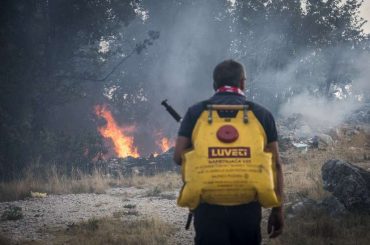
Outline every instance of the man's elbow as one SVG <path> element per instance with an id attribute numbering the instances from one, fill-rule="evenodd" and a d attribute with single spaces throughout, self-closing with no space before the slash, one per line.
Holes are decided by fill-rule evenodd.
<path id="1" fill-rule="evenodd" d="M 182 160 L 180 159 L 182 158 L 176 155 L 173 156 L 173 160 L 177 165 L 181 165 Z"/>
<path id="2" fill-rule="evenodd" d="M 190 147 L 191 143 L 191 139 L 183 136 L 179 136 L 176 141 L 175 148 L 174 152 L 173 159 L 176 164 L 181 165 L 182 163 L 182 154 Z"/>

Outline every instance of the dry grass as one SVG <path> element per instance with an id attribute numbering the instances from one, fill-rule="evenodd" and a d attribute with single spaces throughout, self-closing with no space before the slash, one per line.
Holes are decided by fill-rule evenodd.
<path id="1" fill-rule="evenodd" d="M 157 192 L 171 191 L 179 189 L 182 185 L 181 176 L 174 172 L 166 172 L 151 176 L 134 176 L 123 178 L 125 177 L 120 177 L 110 181 L 110 185 L 125 186 L 134 186 L 140 188 L 144 188 L 155 189 L 159 191 Z"/>
<path id="2" fill-rule="evenodd" d="M 334 148 L 329 148 L 325 150 L 309 150 L 306 154 L 293 149 L 284 154 L 284 158 L 290 160 L 284 167 L 286 203 L 293 203 L 304 198 L 308 198 L 319 201 L 332 194 L 326 192 L 322 187 L 321 170 L 322 165 L 329 159 L 340 159 L 348 161 L 366 169 L 370 168 L 369 156 L 370 136 L 362 133 L 344 138 L 336 138 L 337 142 Z M 306 208 L 292 218 L 286 219 L 286 227 L 283 235 L 277 239 L 271 240 L 265 239 L 268 244 L 277 245 L 309 245 L 313 244 L 318 245 L 331 244 L 340 245 L 351 244 L 361 245 L 370 244 L 370 215 L 361 214 L 349 214 L 344 216 L 332 217 L 323 210 L 315 210 L 311 208 Z M 265 232 L 264 237 L 268 237 Z"/>
<path id="3" fill-rule="evenodd" d="M 109 186 L 109 180 L 104 177 L 100 172 L 96 171 L 91 175 L 84 174 L 76 170 L 72 176 L 61 174 L 54 168 L 44 172 L 46 176 L 41 176 L 29 170 L 23 179 L 0 183 L 0 201 L 11 201 L 23 199 L 30 196 L 31 191 L 34 192 L 39 192 L 51 194 L 87 193 L 103 193 Z"/>
<path id="4" fill-rule="evenodd" d="M 171 225 L 164 223 L 159 219 L 157 218 L 134 220 L 129 221 L 114 217 L 112 218 L 94 219 L 94 218 L 71 227 L 67 230 L 56 232 L 54 232 L 55 238 L 52 242 L 55 244 L 84 244 L 93 245 L 114 244 L 137 245 L 142 244 L 163 245 L 168 244 L 167 238 L 174 233 L 174 229 Z"/>
<path id="5" fill-rule="evenodd" d="M 34 241 L 27 241 L 21 242 L 21 244 L 38 245 L 54 244 L 57 245 L 71 244 L 88 245 L 104 245 L 109 244 L 116 245 L 165 245 L 169 244 L 168 239 L 176 230 L 172 225 L 163 222 L 158 218 L 154 218 L 130 220 L 125 220 L 125 217 L 119 216 L 114 217 L 100 218 L 102 219 L 92 218 L 83 222 L 71 225 L 66 229 L 61 230 L 51 229 L 47 231 L 51 235 L 49 241 L 42 241 L 38 240 Z M 7 238 L 0 235 L 0 244 L 11 244 Z"/>
<path id="6" fill-rule="evenodd" d="M 290 152 L 288 157 L 291 161 L 289 165 L 284 165 L 284 176 L 285 186 L 286 202 L 295 201 L 304 197 L 310 198 L 315 200 L 319 200 L 329 195 L 322 189 L 321 168 L 323 163 L 331 158 L 327 152 L 323 152 L 319 150 L 313 150 L 303 154 L 295 152 Z"/>
<path id="7" fill-rule="evenodd" d="M 311 149 L 307 153 L 303 153 L 295 149 L 291 149 L 284 153 L 284 158 L 289 159 L 284 166 L 284 172 L 286 200 L 288 202 L 293 201 L 298 198 L 307 197 L 316 200 L 320 200 L 329 195 L 322 189 L 321 169 L 322 165 L 327 161 L 331 159 L 339 159 L 348 161 L 366 169 L 370 168 L 370 135 L 366 135 L 362 130 L 358 134 L 347 137 L 338 138 L 334 135 L 332 135 L 336 143 L 334 147 L 329 147 L 325 150 Z"/>
<path id="8" fill-rule="evenodd" d="M 181 188 L 181 177 L 176 173 L 169 172 L 167 173 L 163 173 L 153 176 L 136 176 L 126 177 L 120 176 L 116 178 L 108 177 L 98 171 L 94 171 L 93 174 L 89 175 L 76 170 L 70 177 L 57 171 L 56 168 L 51 168 L 40 173 L 39 173 L 33 169 L 28 170 L 24 178 L 7 182 L 0 183 L 0 202 L 20 200 L 30 196 L 31 191 L 52 194 L 88 193 L 104 193 L 107 188 L 121 186 L 134 186 L 140 188 L 146 188 L 151 189 L 160 193 Z"/>
<path id="9" fill-rule="evenodd" d="M 304 245 L 325 245 L 329 244 L 342 245 L 368 245 L 370 241 L 370 233 L 368 232 L 370 229 L 370 215 L 350 214 L 339 217 L 332 217 L 323 211 L 321 211 L 310 209 L 306 209 L 294 217 L 286 220 L 286 227 L 283 235 L 277 239 L 271 240 L 269 244 L 274 245 L 293 245 L 297 244 Z"/>

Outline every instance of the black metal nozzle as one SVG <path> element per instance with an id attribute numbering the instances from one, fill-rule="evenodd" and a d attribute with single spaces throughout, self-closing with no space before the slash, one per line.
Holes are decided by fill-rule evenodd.
<path id="1" fill-rule="evenodd" d="M 163 105 L 172 117 L 178 122 L 180 122 L 182 118 L 175 110 L 174 108 L 167 103 L 167 99 L 166 99 L 161 102 L 161 105 Z"/>

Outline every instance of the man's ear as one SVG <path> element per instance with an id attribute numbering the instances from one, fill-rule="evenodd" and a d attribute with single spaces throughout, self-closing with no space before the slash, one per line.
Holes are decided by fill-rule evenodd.
<path id="1" fill-rule="evenodd" d="M 216 84 L 217 83 L 213 82 L 213 87 L 216 92 L 217 89 Z"/>
<path id="2" fill-rule="evenodd" d="M 240 89 L 244 91 L 245 87 L 245 81 L 246 80 L 242 79 L 239 81 L 239 85 Z"/>

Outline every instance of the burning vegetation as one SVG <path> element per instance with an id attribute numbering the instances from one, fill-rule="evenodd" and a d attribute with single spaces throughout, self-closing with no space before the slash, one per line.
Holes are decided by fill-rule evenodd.
<path id="1" fill-rule="evenodd" d="M 119 126 L 113 117 L 111 111 L 109 111 L 108 107 L 104 105 L 102 106 L 99 105 L 95 107 L 95 112 L 97 116 L 105 119 L 106 123 L 105 125 L 98 127 L 98 131 L 104 138 L 109 139 L 113 142 L 115 152 L 118 157 L 126 157 L 128 156 L 137 157 L 139 156 L 138 152 L 137 147 L 134 146 L 134 138 L 132 134 L 136 128 L 132 125 L 133 126 Z"/>
<path id="2" fill-rule="evenodd" d="M 137 130 L 136 125 L 125 125 L 127 126 L 119 125 L 118 123 L 109 109 L 107 105 L 98 105 L 94 107 L 96 116 L 105 120 L 105 124 L 101 126 L 98 126 L 98 131 L 103 138 L 112 143 L 114 150 L 115 156 L 120 158 L 131 157 L 136 158 L 140 157 L 138 146 L 135 145 L 135 137 L 134 135 Z M 156 156 L 167 151 L 174 145 L 173 141 L 162 135 L 164 134 L 160 131 L 155 134 L 156 139 L 153 143 L 153 150 L 152 154 Z"/>

